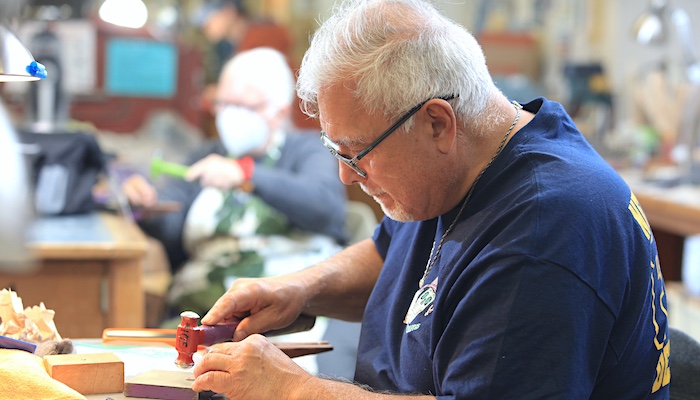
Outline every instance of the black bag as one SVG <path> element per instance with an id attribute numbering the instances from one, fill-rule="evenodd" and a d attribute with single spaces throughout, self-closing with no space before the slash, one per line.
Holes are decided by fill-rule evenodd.
<path id="1" fill-rule="evenodd" d="M 37 213 L 45 215 L 56 215 L 77 214 L 90 212 L 96 209 L 96 203 L 92 191 L 99 178 L 100 174 L 106 172 L 106 165 L 105 156 L 101 150 L 95 137 L 91 134 L 79 132 L 71 133 L 60 132 L 46 133 L 25 132 L 19 131 L 19 140 L 24 146 L 33 180 L 35 208 Z"/>

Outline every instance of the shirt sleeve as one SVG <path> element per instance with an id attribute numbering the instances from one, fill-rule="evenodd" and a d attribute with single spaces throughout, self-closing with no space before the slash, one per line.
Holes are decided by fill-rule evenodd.
<path id="1" fill-rule="evenodd" d="M 383 259 L 387 259 L 386 258 L 391 241 L 398 223 L 386 216 L 384 216 L 381 222 L 377 226 L 373 235 L 373 240 L 375 244 L 376 249 Z"/>

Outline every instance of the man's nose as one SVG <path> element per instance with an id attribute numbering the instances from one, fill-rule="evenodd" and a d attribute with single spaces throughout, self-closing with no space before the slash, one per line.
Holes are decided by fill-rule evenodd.
<path id="1" fill-rule="evenodd" d="M 359 182 L 363 179 L 360 175 L 349 166 L 338 160 L 339 166 L 339 177 L 341 181 L 346 185 L 350 186 L 355 184 Z"/>

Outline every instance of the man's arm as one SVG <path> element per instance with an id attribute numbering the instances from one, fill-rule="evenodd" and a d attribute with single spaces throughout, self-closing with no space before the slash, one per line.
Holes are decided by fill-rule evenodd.
<path id="1" fill-rule="evenodd" d="M 323 315 L 358 322 L 362 317 L 365 306 L 384 262 L 371 239 L 367 239 L 347 248 L 327 260 L 309 268 L 291 274 L 255 279 L 238 278 L 226 293 L 219 298 L 211 309 L 202 319 L 202 324 L 211 325 L 227 320 L 242 318 L 234 335 L 234 340 L 239 341 L 252 334 L 286 327 L 302 313 L 313 315 Z"/>
<path id="2" fill-rule="evenodd" d="M 436 399 L 433 396 L 376 392 L 370 388 L 347 382 L 333 381 L 313 376 L 303 369 L 266 338 L 260 335 L 253 335 L 240 342 L 223 343 L 210 347 L 209 350 L 195 366 L 193 372 L 196 380 L 192 383 L 192 389 L 197 392 L 208 390 L 223 394 L 230 400 L 245 399 L 327 400 L 332 399 L 362 400 L 417 399 Z"/>
<path id="3" fill-rule="evenodd" d="M 195 378 L 191 388 L 197 392 L 208 390 L 224 394 L 230 400 L 244 399 L 251 400 L 259 399 L 302 400 L 325 400 L 332 399 L 365 400 L 416 399 L 435 399 L 434 396 L 383 393 L 374 392 L 368 388 L 350 383 L 327 380 L 310 375 L 272 343 L 261 335 L 253 335 L 240 342 L 230 342 L 211 346 L 209 350 L 195 366 L 193 371 Z"/>
<path id="4" fill-rule="evenodd" d="M 347 248 L 325 261 L 299 272 L 300 278 L 307 282 L 305 286 L 309 288 L 311 294 L 305 304 L 303 312 L 314 315 L 322 315 L 352 321 L 360 321 L 367 301 L 382 268 L 383 260 L 377 251 L 373 239 L 367 239 Z"/>
<path id="5" fill-rule="evenodd" d="M 311 376 L 302 384 L 294 390 L 290 399 L 297 400 L 326 400 L 330 399 L 339 400 L 390 400 L 409 399 L 413 400 L 422 399 L 436 399 L 436 396 L 424 395 L 395 394 L 380 392 L 375 392 L 368 388 L 355 384 L 336 381 Z"/>

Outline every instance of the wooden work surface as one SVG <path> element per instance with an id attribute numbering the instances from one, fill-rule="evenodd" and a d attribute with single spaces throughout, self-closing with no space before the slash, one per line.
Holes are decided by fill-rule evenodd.
<path id="1" fill-rule="evenodd" d="M 113 353 L 123 361 L 124 375 L 125 382 L 132 382 L 136 380 L 176 388 L 190 388 L 192 383 L 189 379 L 185 381 L 179 378 L 173 382 L 167 373 L 174 373 L 178 375 L 184 373 L 191 375 L 192 369 L 182 369 L 176 366 L 175 361 L 178 354 L 175 348 L 169 345 L 155 342 L 138 344 L 134 342 L 104 342 L 99 339 L 81 339 L 74 341 L 75 349 L 78 354 L 103 353 L 108 352 Z M 325 326 L 322 330 L 316 331 L 301 332 L 283 336 L 277 336 L 272 340 L 278 347 L 295 360 L 306 358 L 306 362 L 315 354 L 333 349 L 329 342 L 319 341 L 290 342 L 285 339 L 304 337 L 311 339 L 324 332 Z M 85 396 L 90 400 L 104 400 L 108 398 L 113 400 L 132 399 L 141 399 L 141 397 L 128 397 L 121 391 L 120 393 L 92 394 Z M 226 396 L 220 394 L 216 395 L 211 393 L 199 397 L 215 400 L 225 400 Z M 144 374 L 149 375 L 154 371 L 159 371 L 160 379 L 144 380 Z M 205 351 L 200 349 L 192 358 L 198 364 Z M 159 396 L 159 398 L 174 398 L 177 396 Z M 303 366 L 308 364 L 302 362 L 298 365 Z M 156 388 L 151 394 L 158 393 Z"/>
<path id="2" fill-rule="evenodd" d="M 119 216 L 108 213 L 93 213 L 71 216 L 44 217 L 36 220 L 30 235 L 30 247 L 38 257 L 46 259 L 84 259 L 93 258 L 126 259 L 144 256 L 147 248 L 146 238 L 137 225 L 126 220 Z"/>
<path id="3" fill-rule="evenodd" d="M 100 337 L 104 328 L 113 327 L 144 327 L 144 295 L 141 282 L 142 262 L 147 250 L 147 239 L 135 224 L 115 215 L 104 213 L 69 216 L 42 217 L 34 220 L 28 244 L 38 264 L 30 274 L 0 274 L 0 287 L 11 288 L 22 298 L 25 307 L 37 305 L 42 301 L 47 308 L 56 311 L 54 319 L 59 333 L 66 338 Z"/>
<path id="4" fill-rule="evenodd" d="M 681 280 L 683 245 L 686 236 L 700 234 L 700 187 L 692 185 L 678 185 L 667 187 L 645 181 L 639 171 L 624 171 L 620 174 L 630 186 L 641 205 L 648 219 L 657 242 L 661 264 L 665 279 L 669 281 L 677 281 Z"/>
<path id="5" fill-rule="evenodd" d="M 650 223 L 653 227 L 683 236 L 700 234 L 700 187 L 692 185 L 680 185 L 665 187 L 644 181 L 639 173 L 628 172 L 621 174 L 630 186 L 641 204 Z"/>

